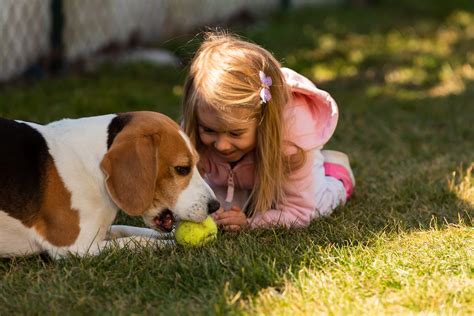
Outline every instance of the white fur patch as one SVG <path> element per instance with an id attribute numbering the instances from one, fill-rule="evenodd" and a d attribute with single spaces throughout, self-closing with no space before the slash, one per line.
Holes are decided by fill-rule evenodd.
<path id="1" fill-rule="evenodd" d="M 208 215 L 208 203 L 212 200 L 216 198 L 213 192 L 207 183 L 203 180 L 196 166 L 192 171 L 192 178 L 188 185 L 181 193 L 178 198 L 173 212 L 181 219 L 198 222 L 202 222 Z"/>
<path id="2" fill-rule="evenodd" d="M 196 166 L 192 171 L 192 177 L 190 182 L 187 187 L 183 190 L 179 196 L 174 210 L 172 211 L 182 219 L 198 222 L 202 222 L 208 215 L 208 204 L 211 200 L 216 199 L 216 197 L 213 191 L 201 176 Z M 188 136 L 180 129 L 180 133 L 187 145 L 190 152 L 195 153 L 195 150 Z"/>
<path id="3" fill-rule="evenodd" d="M 189 151 L 193 153 L 194 152 L 194 148 L 188 136 L 181 130 L 179 130 L 180 135 L 182 136 L 185 141 L 186 145 L 187 144 Z"/>
<path id="4" fill-rule="evenodd" d="M 5 212 L 0 210 L 0 223 L 1 227 L 0 232 L 0 257 L 11 256 L 15 256 L 33 254 L 41 251 L 41 249 L 36 241 L 34 230 L 25 226 L 18 220 L 10 216 Z"/>

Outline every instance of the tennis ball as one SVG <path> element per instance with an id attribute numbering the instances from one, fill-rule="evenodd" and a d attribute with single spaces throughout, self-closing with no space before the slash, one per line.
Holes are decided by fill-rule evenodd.
<path id="1" fill-rule="evenodd" d="M 184 246 L 201 246 L 217 237 L 217 226 L 212 217 L 208 216 L 203 222 L 199 223 L 192 222 L 188 221 L 183 221 L 179 222 L 176 231 L 176 241 L 180 244 Z"/>

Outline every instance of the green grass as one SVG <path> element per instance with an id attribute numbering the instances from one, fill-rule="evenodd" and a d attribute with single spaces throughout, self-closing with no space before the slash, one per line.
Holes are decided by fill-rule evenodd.
<path id="1" fill-rule="evenodd" d="M 238 30 L 241 34 L 271 50 L 286 65 L 303 73 L 332 94 L 339 104 L 341 115 L 337 131 L 328 147 L 349 152 L 358 183 L 355 198 L 328 218 L 314 222 L 307 230 L 254 231 L 238 235 L 221 232 L 216 243 L 202 249 L 144 249 L 137 253 L 124 250 L 110 250 L 94 258 L 74 258 L 53 262 L 36 257 L 0 260 L 0 314 L 227 314 L 461 314 L 474 314 L 474 127 L 474 4 L 470 1 L 437 1 L 429 7 L 409 1 L 385 1 L 379 6 L 362 9 L 343 7 L 300 10 L 275 14 L 268 21 Z M 117 67 L 104 65 L 99 71 L 80 76 L 70 74 L 29 85 L 16 84 L 0 88 L 0 116 L 45 122 L 67 116 L 74 117 L 141 109 L 161 111 L 175 118 L 179 117 L 181 92 L 186 69 L 173 69 L 140 64 Z M 166 46 L 187 60 L 196 45 L 184 37 L 166 42 Z M 141 221 L 121 214 L 117 222 L 141 225 Z"/>

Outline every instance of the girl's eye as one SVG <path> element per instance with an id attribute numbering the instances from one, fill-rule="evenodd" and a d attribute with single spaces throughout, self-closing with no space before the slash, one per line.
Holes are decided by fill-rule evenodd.
<path id="1" fill-rule="evenodd" d="M 213 130 L 205 127 L 201 127 L 204 132 L 207 133 L 212 133 L 215 131 Z"/>
<path id="2" fill-rule="evenodd" d="M 243 134 L 239 132 L 240 133 L 234 132 L 230 132 L 229 134 L 233 137 L 239 137 Z"/>
<path id="3" fill-rule="evenodd" d="M 189 166 L 177 166 L 176 165 L 175 170 L 177 173 L 178 174 L 182 176 L 185 176 L 189 174 L 191 169 Z"/>

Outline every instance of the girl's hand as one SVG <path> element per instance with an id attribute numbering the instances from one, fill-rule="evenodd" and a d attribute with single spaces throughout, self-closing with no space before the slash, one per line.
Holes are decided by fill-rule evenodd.
<path id="1" fill-rule="evenodd" d="M 244 212 L 237 206 L 233 205 L 230 209 L 226 211 L 222 208 L 212 214 L 213 217 L 217 224 L 225 230 L 228 231 L 240 231 L 246 229 L 248 224 L 247 219 Z"/>

